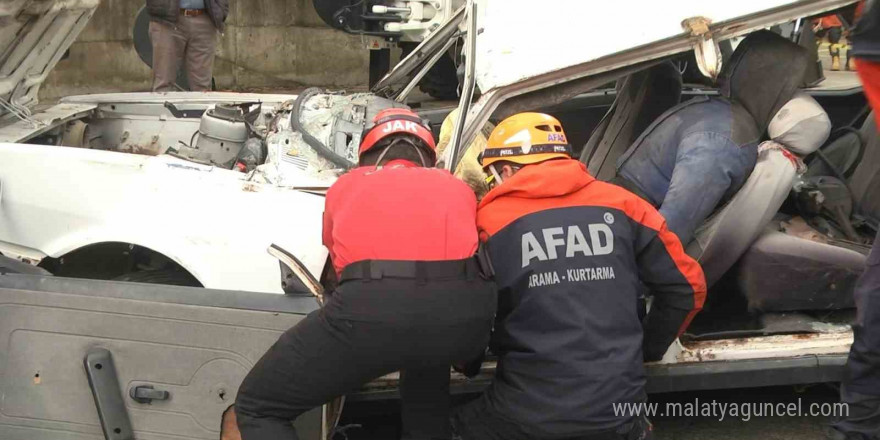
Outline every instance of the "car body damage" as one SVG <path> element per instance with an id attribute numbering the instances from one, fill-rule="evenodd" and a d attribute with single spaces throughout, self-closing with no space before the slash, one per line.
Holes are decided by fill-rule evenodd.
<path id="1" fill-rule="evenodd" d="M 514 84 L 552 72 L 578 66 L 579 74 L 588 75 L 619 68 L 642 60 L 635 57 L 629 59 L 621 55 L 638 53 L 637 48 L 646 47 L 655 57 L 660 46 L 669 54 L 692 48 L 695 41 L 701 38 L 727 39 L 791 20 L 791 13 L 796 9 L 801 9 L 810 14 L 841 7 L 850 1 L 799 1 L 785 0 L 728 2 L 708 1 L 695 5 L 685 1 L 671 1 L 640 5 L 641 13 L 628 15 L 618 23 L 591 23 L 590 29 L 584 29 L 581 17 L 587 16 L 610 17 L 617 15 L 620 6 L 612 2 L 594 4 L 582 2 L 552 1 L 540 8 L 529 7 L 529 1 L 498 2 L 477 0 L 478 21 L 482 30 L 478 35 L 476 45 L 476 81 L 481 90 L 488 91 Z M 549 45 L 543 40 L 511 23 L 552 23 L 555 38 L 573 42 L 602 41 L 604 44 L 569 44 Z M 687 21 L 698 16 L 707 24 L 705 32 L 698 36 L 691 34 Z M 599 38 L 602 34 L 614 35 L 614 38 Z M 611 26 L 624 28 L 612 31 Z M 566 13 L 559 13 L 564 6 Z"/>
<path id="2" fill-rule="evenodd" d="M 351 96 L 313 92 L 309 100 L 286 95 L 181 92 L 162 94 L 118 94 L 71 97 L 31 118 L 39 125 L 23 119 L 0 129 L 0 157 L 4 157 L 0 172 L 3 195 L 0 205 L 0 254 L 53 268 L 60 274 L 111 279 L 139 270 L 183 270 L 204 287 L 282 293 L 280 264 L 266 250 L 273 243 L 294 254 L 317 277 L 322 273 L 328 253 L 321 243 L 322 193 L 354 160 L 364 125 L 369 115 L 395 103 L 365 93 Z M 133 261 L 130 270 L 116 267 L 100 276 L 71 269 L 70 253 L 113 243 L 148 249 L 149 261 Z M 329 161 L 306 141 L 303 132 L 320 145 L 328 145 L 341 160 Z M 215 116 L 218 107 L 232 113 L 232 119 Z M 294 107 L 302 130 L 292 127 Z"/>
<path id="3" fill-rule="evenodd" d="M 176 263 L 206 287 L 282 293 L 279 263 L 265 251 L 272 242 L 294 251 L 313 273 L 321 274 L 327 254 L 320 242 L 322 196 L 290 188 L 294 185 L 321 189 L 329 185 L 325 180 L 300 173 L 282 186 L 257 177 L 256 170 L 245 173 L 164 153 L 182 148 L 180 142 L 188 143 L 199 129 L 200 116 L 210 105 L 262 101 L 267 112 L 294 98 L 288 96 L 224 94 L 202 94 L 194 100 L 168 95 L 152 102 L 142 94 L 73 98 L 34 116 L 46 118 L 47 124 L 28 131 L 14 124 L 1 130 L 6 136 L 55 145 L 0 144 L 2 195 L 0 201 L 0 253 L 37 264 L 47 257 L 63 260 L 63 256 L 83 248 L 109 243 L 123 243 L 148 249 Z"/>
<path id="4" fill-rule="evenodd" d="M 627 119 L 616 99 L 642 96 L 629 89 L 649 68 L 701 49 L 702 70 L 710 74 L 719 66 L 709 53 L 718 42 L 775 24 L 810 17 L 854 2 L 850 0 L 672 2 L 635 12 L 627 21 L 581 26 L 582 17 L 613 7 L 584 2 L 550 2 L 539 11 L 494 0 L 476 0 L 457 10 L 369 94 L 347 95 L 311 90 L 299 95 L 223 93 L 113 94 L 69 97 L 42 112 L 21 100 L 30 113 L 3 111 L 0 132 L 0 301 L 9 306 L 0 309 L 0 365 L 5 365 L 0 433 L 1 438 L 100 438 L 110 422 L 95 415 L 94 396 L 122 391 L 116 413 L 125 415 L 135 438 L 217 438 L 216 421 L 231 402 L 242 378 L 282 331 L 317 309 L 327 263 L 327 251 L 321 244 L 324 191 L 353 163 L 364 126 L 381 109 L 401 105 L 437 54 L 456 46 L 466 28 L 477 34 L 464 67 L 466 83 L 480 89 L 480 98 L 460 101 L 452 142 L 446 162 L 452 168 L 484 124 L 517 111 L 539 109 L 559 117 L 573 146 L 583 151 L 615 121 Z M 763 152 L 756 169 L 764 205 L 756 209 L 752 193 L 730 202 L 760 214 L 758 238 L 710 291 L 707 306 L 660 362 L 646 365 L 649 392 L 838 381 L 853 336 L 849 325 L 854 319 L 847 285 L 863 267 L 865 245 L 834 238 L 806 245 L 784 231 L 792 215 L 769 205 L 790 197 L 789 177 L 802 173 L 802 158 L 780 146 Z M 837 129 L 864 118 L 859 87 L 834 87 L 808 91 L 831 115 Z M 91 385 L 82 374 L 84 360 L 98 345 L 111 353 L 118 382 Z M 398 373 L 371 382 L 349 400 L 396 398 Z M 140 285 L 132 275 L 169 271 L 192 275 L 191 287 Z M 497 366 L 491 357 L 474 380 L 453 375 L 453 392 L 472 393 L 488 385 Z M 819 261 L 824 269 L 802 279 L 824 294 L 786 290 L 784 272 L 808 271 Z M 318 411 L 300 419 L 303 438 L 318 439 L 328 423 Z M 124 397 L 141 385 L 172 393 L 170 399 L 145 403 Z M 437 129 L 455 105 L 426 105 L 419 113 Z M 609 35 L 622 34 L 609 45 L 577 44 L 546 45 L 547 38 L 525 41 L 542 30 L 554 40 L 607 41 Z M 741 213 L 720 210 L 708 229 L 744 224 Z M 681 101 L 715 95 L 712 87 L 692 84 L 681 89 Z M 51 2 L 63 17 L 66 4 L 86 5 L 90 2 Z M 861 132 L 876 137 L 876 128 L 866 122 Z M 32 10 L 31 22 L 38 22 L 46 9 Z M 822 188 L 800 182 L 808 195 Z M 535 32 L 521 32 L 526 18 Z M 616 88 L 602 87 L 625 77 Z M 70 399 L 58 405 L 59 392 Z"/>
<path id="5" fill-rule="evenodd" d="M 242 180 L 239 173 L 198 164 L 167 156 L 156 157 L 67 149 L 46 154 L 52 147 L 28 145 L 0 144 L 0 154 L 17 166 L 2 173 L 3 190 L 0 229 L 0 252 L 38 262 L 48 256 L 59 257 L 86 246 L 104 243 L 126 243 L 149 248 L 177 262 L 206 287 L 281 293 L 279 265 L 265 250 L 273 243 L 298 251 L 298 256 L 315 273 L 320 273 L 327 255 L 320 242 L 322 196 Z M 47 191 L 44 182 L 53 182 L 54 190 Z M 300 215 L 312 211 L 317 215 Z"/>
<path id="6" fill-rule="evenodd" d="M 53 68 L 85 27 L 99 5 L 100 0 L 75 0 L 53 1 L 11 0 L 0 5 L 0 122 L 11 114 L 26 119 L 30 114 L 31 109 L 38 101 L 39 89 Z"/>
<path id="7" fill-rule="evenodd" d="M 539 11 L 525 7 L 510 7 L 510 3 L 482 2 L 475 0 L 466 7 L 468 15 L 476 11 L 478 19 L 471 25 L 467 17 L 458 18 L 458 27 L 469 32 L 477 31 L 472 55 L 473 71 L 466 70 L 465 87 L 478 86 L 483 95 L 474 103 L 463 97 L 458 109 L 466 110 L 457 122 L 458 139 L 454 136 L 445 158 L 448 169 L 455 169 L 474 136 L 491 119 L 495 121 L 514 113 L 556 104 L 570 110 L 572 98 L 588 90 L 647 69 L 651 64 L 649 60 L 695 50 L 703 74 L 720 71 L 721 57 L 714 61 L 706 48 L 728 39 L 760 29 L 848 5 L 851 1 L 702 3 L 692 16 L 684 15 L 672 4 L 648 6 L 654 12 L 627 16 L 628 23 L 615 23 L 631 31 L 608 30 L 606 34 L 616 36 L 610 45 L 551 45 L 510 23 L 553 22 L 553 32 L 564 35 L 566 41 L 605 41 L 600 36 L 588 37 L 599 29 L 586 29 L 572 22 L 585 15 L 568 12 L 581 6 L 592 15 L 604 8 L 607 16 L 617 5 L 566 5 L 567 14 L 559 14 L 559 8 L 545 8 Z M 798 318 L 804 321 L 794 326 L 751 323 L 732 331 L 713 332 L 699 329 L 670 348 L 662 362 L 649 366 L 650 383 L 676 371 L 686 372 L 699 365 L 704 376 L 717 376 L 722 383 L 724 375 L 747 368 L 766 368 L 769 362 L 791 361 L 804 371 L 842 365 L 852 340 L 852 333 L 847 322 L 829 324 L 820 314 Z M 767 174 L 793 177 L 798 166 L 794 155 L 787 151 L 767 154 L 760 168 Z M 415 77 L 405 69 L 409 60 L 405 60 L 374 89 L 387 92 Z M 752 279 L 771 276 L 767 271 L 757 272 L 751 264 L 731 270 L 747 281 L 740 281 L 748 296 L 755 296 Z M 362 397 L 368 399 L 394 388 L 398 376 L 389 375 L 367 386 Z M 830 309 L 852 307 L 846 296 L 838 293 L 836 302 L 814 303 L 815 308 Z M 439 45 L 429 37 L 416 52 L 415 58 L 428 58 Z M 778 222 L 775 207 L 759 225 L 771 231 Z M 481 377 L 487 382 L 494 370 L 494 363 L 485 363 Z M 716 310 L 704 320 L 733 321 Z M 784 194 L 776 199 L 782 201 L 791 189 L 791 182 L 779 181 Z M 459 377 L 459 385 L 465 389 L 480 387 Z M 836 92 L 827 88 L 810 92 L 815 96 Z M 830 251 L 826 249 L 813 252 L 837 252 L 852 258 L 851 250 Z M 777 265 L 798 270 L 791 262 L 777 261 Z M 805 297 L 796 310 L 811 309 Z M 753 311 L 763 311 L 757 301 L 749 301 Z M 673 389 L 695 389 L 681 381 Z M 865 248 L 861 247 L 858 265 L 863 267 Z M 771 251 L 763 255 L 770 259 L 784 257 Z M 787 290 L 779 296 L 797 297 L 798 293 Z M 720 287 L 736 289 L 736 279 Z M 711 220 L 714 228 L 725 218 L 719 216 Z M 785 314 L 769 315 L 773 318 L 785 319 Z M 714 295 L 735 295 L 726 290 Z M 826 381 L 840 378 L 833 375 L 824 377 Z M 849 283 L 857 274 L 850 270 Z M 791 247 L 804 245 L 785 242 Z M 729 386 L 714 381 L 717 387 Z M 470 84 L 467 75 L 474 76 Z"/>
<path id="8" fill-rule="evenodd" d="M 694 9 L 690 4 L 658 4 L 628 18 L 625 25 L 632 32 L 618 32 L 618 23 L 607 23 L 608 30 L 597 24 L 585 31 L 575 20 L 583 15 L 570 12 L 568 3 L 561 15 L 558 8 L 541 8 L 540 12 L 527 7 L 514 8 L 487 0 L 485 4 L 475 1 L 479 29 L 473 50 L 473 85 L 478 85 L 483 94 L 473 105 L 462 101 L 461 134 L 460 145 L 468 145 L 490 116 L 505 116 L 537 103 L 527 100 L 530 93 L 542 90 L 543 105 L 555 104 L 637 70 L 627 71 L 628 67 L 706 46 L 707 41 L 718 42 L 767 27 L 852 4 L 850 0 L 785 1 L 704 2 Z M 553 32 L 570 33 L 562 39 L 566 41 L 605 41 L 605 35 L 614 35 L 628 42 L 618 46 L 619 41 L 608 45 L 576 44 L 545 45 L 509 23 L 531 23 L 535 18 L 533 12 L 553 26 Z M 453 168 L 464 152 L 454 143 L 448 151 L 447 163 Z M 710 25 L 698 33 L 685 25 L 694 17 L 702 17 Z M 616 5 L 606 4 L 597 8 L 610 8 L 603 14 L 607 17 Z M 593 5 L 585 3 L 575 7 L 589 8 L 592 14 L 597 13 Z M 548 102 L 546 90 L 559 89 Z M 422 44 L 430 45 L 430 38 Z"/>

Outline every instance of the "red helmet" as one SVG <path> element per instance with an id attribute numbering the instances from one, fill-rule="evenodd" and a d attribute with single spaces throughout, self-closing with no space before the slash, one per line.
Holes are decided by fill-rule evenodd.
<path id="1" fill-rule="evenodd" d="M 371 149 L 382 140 L 391 135 L 402 133 L 414 136 L 422 140 L 425 145 L 430 148 L 430 152 L 434 153 L 436 146 L 433 135 L 429 126 L 415 113 L 409 109 L 401 108 L 391 108 L 380 111 L 374 118 L 372 127 L 368 129 L 363 133 L 359 150 L 359 155 L 362 155 Z"/>

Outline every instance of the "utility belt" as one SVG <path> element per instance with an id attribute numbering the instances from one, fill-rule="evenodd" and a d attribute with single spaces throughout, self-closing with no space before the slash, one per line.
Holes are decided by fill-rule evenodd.
<path id="1" fill-rule="evenodd" d="M 442 280 L 459 279 L 473 280 L 479 278 L 488 279 L 491 273 L 483 269 L 477 257 L 472 257 L 467 259 L 446 261 L 407 261 L 385 260 L 365 260 L 349 264 L 343 269 L 340 279 L 341 283 L 354 280 L 363 281 L 377 281 L 386 278 L 413 280 L 422 283 L 433 280 Z"/>
<path id="2" fill-rule="evenodd" d="M 616 176 L 607 183 L 610 183 L 619 186 L 625 189 L 638 196 L 652 205 L 654 208 L 659 209 L 659 205 L 654 203 L 651 198 L 634 183 L 619 173 L 617 176 Z"/>

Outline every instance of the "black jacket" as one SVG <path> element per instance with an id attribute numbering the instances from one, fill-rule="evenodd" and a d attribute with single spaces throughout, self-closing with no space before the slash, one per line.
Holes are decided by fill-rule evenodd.
<path id="1" fill-rule="evenodd" d="M 579 161 L 558 159 L 527 166 L 487 194 L 478 208 L 478 228 L 491 257 L 499 290 L 499 305 L 492 349 L 499 357 L 497 375 L 487 395 L 488 403 L 506 419 L 514 421 L 535 438 L 573 438 L 619 427 L 630 420 L 632 414 L 615 414 L 614 405 L 645 401 L 643 359 L 658 360 L 703 304 L 706 291 L 705 280 L 699 264 L 685 254 L 678 239 L 667 230 L 663 218 L 647 202 L 616 186 L 593 179 Z M 642 326 L 638 308 L 643 283 L 654 294 L 654 302 Z"/>
<path id="2" fill-rule="evenodd" d="M 179 0 L 146 0 L 146 6 L 152 20 L 164 22 L 172 25 L 176 24 L 180 13 Z M 205 5 L 207 14 L 219 31 L 223 32 L 225 21 L 228 15 L 229 7 L 229 0 L 205 0 Z"/>
<path id="3" fill-rule="evenodd" d="M 858 20 L 850 38 L 852 45 L 851 52 L 853 56 L 875 62 L 880 62 L 880 7 L 876 0 L 867 2 L 861 16 Z"/>

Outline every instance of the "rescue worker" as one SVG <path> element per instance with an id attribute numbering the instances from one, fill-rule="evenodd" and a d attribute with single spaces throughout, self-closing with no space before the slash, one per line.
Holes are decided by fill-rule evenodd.
<path id="1" fill-rule="evenodd" d="M 448 386 L 450 365 L 472 359 L 485 349 L 494 317 L 496 296 L 494 284 L 483 277 L 474 255 L 478 245 L 475 196 L 468 186 L 446 171 L 435 168 L 434 140 L 428 126 L 414 113 L 405 109 L 390 109 L 379 113 L 361 139 L 359 166 L 338 179 L 326 195 L 323 238 L 340 283 L 321 309 L 312 313 L 281 336 L 244 379 L 236 398 L 234 415 L 243 440 L 274 440 L 298 438 L 290 422 L 306 411 L 356 390 L 370 380 L 401 369 L 403 438 L 450 439 Z"/>
<path id="2" fill-rule="evenodd" d="M 499 290 L 499 306 L 491 347 L 499 359 L 495 379 L 485 395 L 454 412 L 453 428 L 464 440 L 483 439 L 649 439 L 652 427 L 644 417 L 615 413 L 613 405 L 646 402 L 644 361 L 658 361 L 702 306 L 707 289 L 700 266 L 685 254 L 679 240 L 668 230 L 661 215 L 645 201 L 618 186 L 595 180 L 580 161 L 570 159 L 571 149 L 559 121 L 545 114 L 522 113 L 502 121 L 492 133 L 480 162 L 493 179 L 493 188 L 479 204 L 477 222 L 481 240 L 485 244 Z M 644 283 L 654 295 L 653 304 L 643 323 L 640 319 L 640 283 Z"/>
<path id="3" fill-rule="evenodd" d="M 805 49 L 772 32 L 760 31 L 747 36 L 739 45 L 728 62 L 724 64 L 720 80 L 721 96 L 693 98 L 669 110 L 650 125 L 618 161 L 618 175 L 613 182 L 637 194 L 659 209 L 670 229 L 686 245 L 692 240 L 696 229 L 722 203 L 734 195 L 742 187 L 756 164 L 758 148 L 770 121 L 781 107 L 789 101 L 802 83 L 806 72 L 808 55 Z"/>
<path id="4" fill-rule="evenodd" d="M 479 200 L 490 190 L 486 181 L 487 177 L 479 163 L 479 156 L 485 148 L 488 137 L 495 126 L 491 122 L 487 122 L 475 136 L 473 141 L 467 147 L 464 154 L 453 173 L 457 177 L 469 185 Z M 448 114 L 442 123 L 436 150 L 439 162 L 452 159 L 444 156 L 450 153 L 446 149 L 450 143 L 455 122 L 459 115 L 459 109 L 456 108 Z"/>
<path id="5" fill-rule="evenodd" d="M 828 438 L 838 440 L 880 440 L 880 234 L 878 234 L 867 261 L 866 270 L 858 281 L 854 293 L 857 310 L 857 318 L 853 328 L 854 337 L 846 367 L 846 374 L 841 385 L 841 401 L 846 404 L 847 412 L 833 422 L 832 428 L 828 433 Z M 860 66 L 859 59 L 856 65 Z"/>
<path id="6" fill-rule="evenodd" d="M 843 35 L 843 24 L 840 19 L 836 14 L 832 14 L 818 18 L 813 21 L 813 29 L 817 38 L 817 44 L 821 45 L 821 39 L 827 36 L 829 53 L 831 60 L 831 65 L 830 70 L 835 71 L 839 71 L 841 67 L 840 54 L 840 49 L 846 46 L 840 42 Z M 846 70 L 851 70 L 849 51 L 847 51 L 847 61 Z"/>
<path id="7" fill-rule="evenodd" d="M 846 404 L 848 413 L 836 420 L 828 434 L 828 438 L 839 440 L 880 440 L 880 232 L 876 237 L 863 274 L 857 283 L 854 294 L 858 317 L 853 327 L 854 338 L 846 366 L 846 375 L 841 386 L 841 401 Z M 880 127 L 880 6 L 875 2 L 867 2 L 852 34 L 852 51 L 855 58 L 856 70 L 862 82 L 865 94 L 872 109 L 875 121 Z"/>

